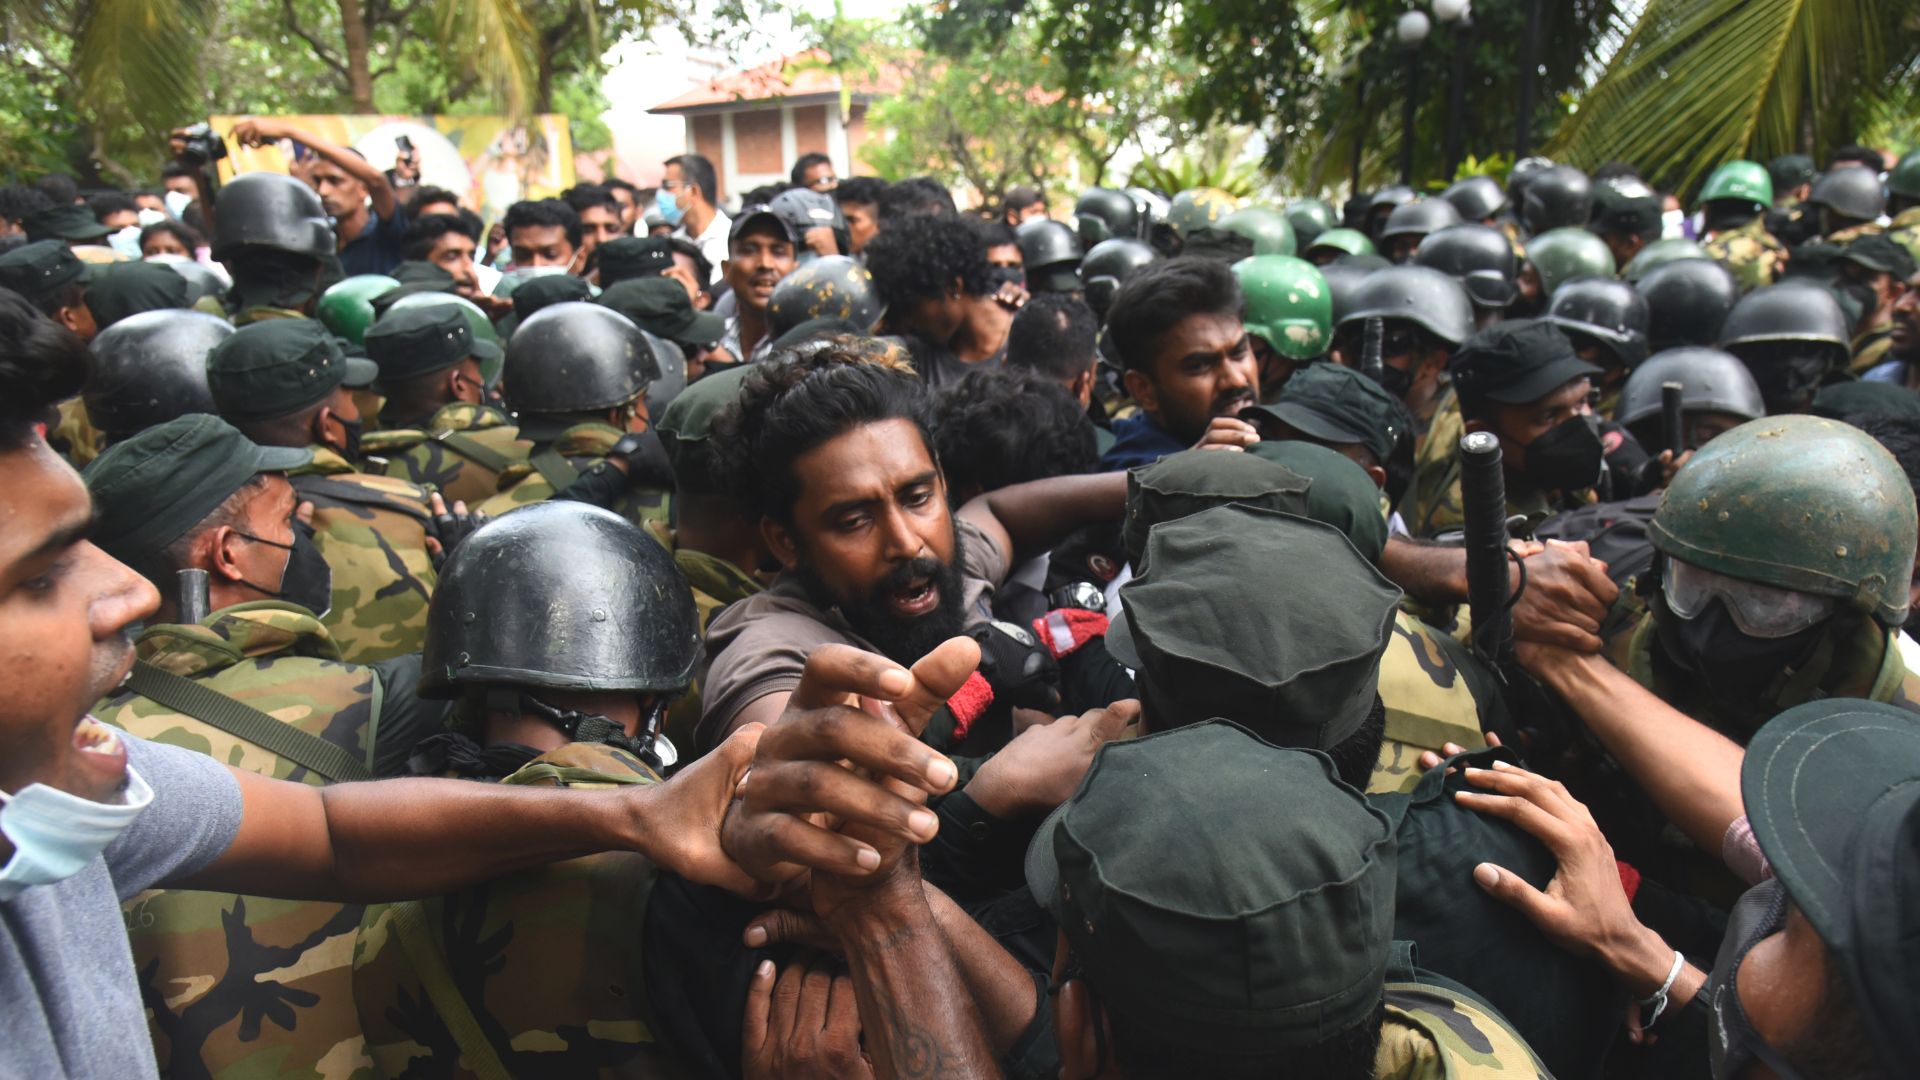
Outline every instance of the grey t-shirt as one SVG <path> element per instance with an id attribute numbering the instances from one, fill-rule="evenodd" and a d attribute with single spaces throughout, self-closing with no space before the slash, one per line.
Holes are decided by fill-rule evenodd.
<path id="1" fill-rule="evenodd" d="M 55 884 L 31 887 L 0 905 L 0 1078 L 132 1078 L 157 1076 L 157 1067 L 122 916 L 120 902 L 158 884 L 189 876 L 207 867 L 229 847 L 242 819 L 238 783 L 223 765 L 202 754 L 141 740 L 120 731 L 130 763 L 155 791 L 153 801 L 103 853 L 75 876 Z"/>

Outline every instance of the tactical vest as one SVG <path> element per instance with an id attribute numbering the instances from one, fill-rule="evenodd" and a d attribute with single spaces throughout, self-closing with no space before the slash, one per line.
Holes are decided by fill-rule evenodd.
<path id="1" fill-rule="evenodd" d="M 352 996 L 352 936 L 362 916 L 361 906 L 195 891 L 149 890 L 125 902 L 123 912 L 161 1073 L 174 1076 L 273 1075 L 350 1076 L 368 1064 Z M 197 697 L 177 698 L 173 676 L 265 724 L 283 724 L 295 755 L 326 760 L 328 752 L 369 772 L 383 700 L 382 683 L 371 669 L 343 662 L 326 630 L 307 611 L 276 601 L 260 601 L 223 609 L 199 625 L 148 626 L 135 644 L 140 661 L 163 674 L 153 691 L 173 703 L 165 705 L 136 691 L 120 694 L 94 710 L 98 718 L 149 740 L 196 751 L 229 765 L 276 779 L 325 786 L 320 773 L 239 733 Z"/>
<path id="2" fill-rule="evenodd" d="M 533 447 L 526 464 L 509 467 L 499 478 L 500 493 L 482 503 L 478 509 L 496 517 L 520 506 L 549 500 L 558 492 L 570 487 L 584 471 L 603 460 L 625 433 L 605 423 L 589 422 L 570 426 L 550 443 Z M 628 490 L 611 509 L 646 529 L 655 522 L 663 525 L 670 521 L 670 491 L 643 488 Z"/>
<path id="3" fill-rule="evenodd" d="M 360 927 L 352 974 L 355 994 L 376 1072 L 389 1078 L 426 1074 L 494 1080 L 509 1077 L 657 1076 L 672 1069 L 652 1032 L 642 967 L 643 919 L 656 868 L 637 853 L 609 852 L 517 872 L 443 897 L 369 908 Z M 503 780 L 507 784 L 577 788 L 603 788 L 660 782 L 656 775 L 631 754 L 602 745 L 576 743 L 542 755 Z"/>
<path id="4" fill-rule="evenodd" d="M 1903 211 L 1892 219 L 1887 230 L 1887 235 L 1908 250 L 1916 260 L 1920 260 L 1920 205 Z"/>
<path id="5" fill-rule="evenodd" d="M 458 403 L 441 407 L 422 427 L 389 429 L 366 436 L 362 444 L 365 453 L 386 458 L 386 475 L 441 492 L 449 504 L 459 499 L 474 508 L 499 492 L 501 476 L 515 466 L 525 466 L 531 446 L 502 412 L 486 406 Z"/>
<path id="6" fill-rule="evenodd" d="M 438 578 L 426 545 L 430 520 L 426 492 L 406 481 L 354 472 L 344 458 L 324 447 L 314 447 L 315 461 L 288 474 L 299 499 L 314 503 L 313 526 L 318 549 L 332 570 L 332 607 L 324 621 L 345 659 L 365 663 L 419 651 L 423 647 L 428 603 Z"/>

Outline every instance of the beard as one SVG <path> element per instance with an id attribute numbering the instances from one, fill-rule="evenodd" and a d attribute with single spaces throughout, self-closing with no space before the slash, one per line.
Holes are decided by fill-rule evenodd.
<path id="1" fill-rule="evenodd" d="M 802 561 L 793 571 L 812 601 L 822 609 L 837 609 L 857 634 L 895 662 L 910 667 L 944 641 L 962 633 L 966 616 L 962 604 L 962 576 L 958 565 L 924 555 L 897 565 L 862 596 L 850 598 L 838 595 Z M 938 590 L 938 602 L 932 610 L 920 615 L 904 615 L 895 610 L 894 600 L 929 583 Z"/>

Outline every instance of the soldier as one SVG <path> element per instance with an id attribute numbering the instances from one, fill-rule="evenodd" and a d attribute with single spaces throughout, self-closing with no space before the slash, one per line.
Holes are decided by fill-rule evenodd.
<path id="1" fill-rule="evenodd" d="M 1875 234 L 1858 237 L 1844 248 L 1839 261 L 1839 282 L 1842 288 L 1863 302 L 1864 311 L 1852 341 L 1851 371 L 1857 376 L 1883 363 L 1892 345 L 1892 310 L 1908 289 L 1907 282 L 1920 268 L 1907 250 L 1889 236 Z"/>
<path id="2" fill-rule="evenodd" d="M 1684 346 L 1658 352 L 1634 370 L 1623 388 L 1615 418 L 1646 449 L 1693 451 L 1737 426 L 1766 415 L 1759 388 L 1744 364 L 1731 354 L 1712 348 Z M 1662 423 L 1662 385 L 1677 381 L 1682 387 L 1682 428 L 1684 447 L 1666 447 Z"/>
<path id="3" fill-rule="evenodd" d="M 1364 217 L 1359 227 L 1377 247 L 1382 244 L 1380 233 L 1387 219 L 1395 209 L 1414 200 L 1419 196 L 1407 185 L 1389 185 L 1378 190 L 1366 199 Z"/>
<path id="4" fill-rule="evenodd" d="M 1488 176 L 1478 175 L 1463 178 L 1444 190 L 1440 197 L 1453 205 L 1463 222 L 1492 226 L 1497 226 L 1502 211 L 1507 208 L 1508 200 L 1497 181 Z"/>
<path id="5" fill-rule="evenodd" d="M 1104 241 L 1117 238 L 1140 239 L 1143 225 L 1133 199 L 1123 192 L 1097 187 L 1084 192 L 1076 203 L 1074 213 L 1078 232 L 1085 248 L 1089 251 Z"/>
<path id="6" fill-rule="evenodd" d="M 1798 282 L 1764 287 L 1742 297 L 1724 322 L 1718 345 L 1746 363 L 1762 393 L 1770 414 L 1803 411 L 1821 384 L 1844 377 L 1851 339 L 1845 315 L 1831 293 L 1823 288 Z"/>
<path id="7" fill-rule="evenodd" d="M 596 251 L 595 261 L 598 285 L 604 290 L 624 281 L 661 276 L 669 273 L 676 266 L 671 247 L 664 237 L 637 237 L 628 235 L 603 242 Z M 696 282 L 696 291 L 706 283 Z"/>
<path id="8" fill-rule="evenodd" d="M 1731 270 L 1744 291 L 1777 282 L 1787 259 L 1787 247 L 1767 231 L 1764 214 L 1773 204 L 1773 184 L 1766 170 L 1754 161 L 1735 161 L 1722 164 L 1711 174 L 1701 192 L 1700 205 L 1703 216 L 1704 244 L 1707 254 Z"/>
<path id="9" fill-rule="evenodd" d="M 795 270 L 776 287 L 769 305 L 770 331 L 777 337 L 783 336 L 810 319 L 833 318 L 850 320 L 865 333 L 871 332 L 885 312 L 870 273 L 851 257 L 836 256 L 821 259 Z"/>
<path id="10" fill-rule="evenodd" d="M 426 609 L 436 578 L 428 543 L 435 527 L 427 493 L 407 481 L 358 472 L 362 421 L 349 391 L 369 385 L 380 370 L 369 360 L 344 356 L 336 340 L 313 319 L 264 319 L 239 329 L 208 353 L 208 383 L 220 415 L 260 445 L 312 449 L 312 460 L 289 473 L 297 492 L 315 506 L 312 522 L 319 550 L 334 573 L 331 609 L 323 620 L 346 660 L 368 662 L 417 651 L 424 636 Z"/>
<path id="11" fill-rule="evenodd" d="M 1313 198 L 1296 199 L 1287 205 L 1285 215 L 1293 231 L 1297 253 L 1311 245 L 1317 236 L 1335 227 L 1338 223 L 1333 210 L 1324 201 Z"/>
<path id="12" fill-rule="evenodd" d="M 1462 223 L 1461 217 L 1449 201 L 1435 198 L 1415 200 L 1396 207 L 1383 224 L 1377 240 L 1384 247 L 1391 262 L 1401 265 L 1408 263 L 1423 240 L 1432 233 Z"/>
<path id="13" fill-rule="evenodd" d="M 1712 258 L 1701 245 L 1683 237 L 1664 237 L 1649 244 L 1624 267 L 1619 270 L 1619 276 L 1630 283 L 1635 284 L 1653 271 L 1669 263 L 1690 260 L 1708 260 Z"/>
<path id="14" fill-rule="evenodd" d="M 692 598 L 662 549 L 631 523 L 598 508 L 560 501 L 523 510 L 477 531 L 449 561 L 427 633 L 424 695 L 454 699 L 451 729 L 420 744 L 412 769 L 516 785 L 597 789 L 660 783 L 659 772 L 674 756 L 656 729 L 668 702 L 686 687 L 699 649 Z M 381 1076 L 398 1077 L 460 1061 L 477 1075 L 653 1076 L 670 1067 L 654 1037 L 643 961 L 641 917 L 657 871 L 652 861 L 638 854 L 606 853 L 506 875 L 449 895 L 369 909 L 354 949 L 353 987 L 374 1065 Z"/>
<path id="15" fill-rule="evenodd" d="M 1073 230 L 1058 222 L 1042 218 L 1021 224 L 1016 231 L 1027 287 L 1032 292 L 1078 292 L 1081 288 L 1078 272 L 1084 251 L 1080 238 Z"/>
<path id="16" fill-rule="evenodd" d="M 1412 258 L 1415 264 L 1440 271 L 1460 281 L 1471 300 L 1475 315 L 1475 329 L 1483 329 L 1504 317 L 1506 309 L 1516 298 L 1517 259 L 1506 235 L 1488 225 L 1469 223 L 1441 229 L 1424 238 Z"/>
<path id="17" fill-rule="evenodd" d="M 1566 334 L 1581 360 L 1602 369 L 1594 384 L 1601 396 L 1594 409 L 1603 417 L 1611 419 L 1617 405 L 1620 389 L 1630 372 L 1648 356 L 1649 305 L 1643 295 L 1627 283 L 1600 278 L 1574 280 L 1555 292 L 1546 318 Z"/>
<path id="18" fill-rule="evenodd" d="M 1892 216 L 1887 232 L 1892 239 L 1904 246 L 1916 260 L 1920 260 L 1920 151 L 1913 151 L 1904 156 L 1887 175 L 1887 213 Z"/>
<path id="19" fill-rule="evenodd" d="M 191 302 L 189 285 L 184 277 L 163 266 L 142 262 L 128 262 L 104 266 L 94 273 L 86 294 L 86 304 L 94 319 L 97 331 L 104 331 L 125 318 L 150 311 L 187 309 Z"/>
<path id="20" fill-rule="evenodd" d="M 1254 256 L 1267 255 L 1290 256 L 1295 254 L 1296 240 L 1292 225 L 1286 216 L 1273 208 L 1264 206 L 1247 206 L 1235 211 L 1219 221 L 1217 230 L 1241 237 L 1252 243 Z"/>
<path id="21" fill-rule="evenodd" d="M 1272 401 L 1297 371 L 1325 357 L 1332 344 L 1332 300 L 1324 278 L 1312 265 L 1287 255 L 1257 255 L 1232 266 L 1246 300 L 1241 318 L 1259 365 L 1260 400 Z"/>
<path id="22" fill-rule="evenodd" d="M 1536 235 L 1529 243 L 1518 283 L 1519 298 L 1510 309 L 1510 314 L 1521 315 L 1545 314 L 1557 289 L 1568 281 L 1589 277 L 1612 278 L 1617 270 L 1611 251 L 1603 241 L 1584 228 L 1567 227 Z"/>
<path id="23" fill-rule="evenodd" d="M 1199 187 L 1177 193 L 1171 201 L 1167 215 L 1167 223 L 1183 237 L 1188 237 L 1199 231 L 1219 228 L 1221 222 L 1238 208 L 1238 200 L 1226 192 L 1213 187 Z"/>
<path id="24" fill-rule="evenodd" d="M 1336 346 L 1341 362 L 1356 367 L 1361 363 L 1367 320 L 1382 319 L 1382 386 L 1409 406 L 1423 445 L 1457 441 L 1457 432 L 1448 433 L 1457 412 L 1452 389 L 1444 377 L 1451 356 L 1473 331 L 1473 311 L 1465 289 L 1451 277 L 1426 267 L 1398 267 L 1376 271 L 1362 279 L 1338 324 Z"/>
<path id="25" fill-rule="evenodd" d="M 189 413 L 213 413 L 215 406 L 207 383 L 206 364 L 208 353 L 235 330 L 225 320 L 199 312 L 164 310 L 129 317 L 97 337 L 89 348 L 88 377 L 83 394 L 87 416 L 109 446 L 147 429 Z"/>
<path id="26" fill-rule="evenodd" d="M 1300 372 L 1274 402 L 1251 411 L 1263 441 L 1300 440 L 1327 447 L 1358 464 L 1374 482 L 1376 493 L 1389 512 L 1397 503 L 1412 479 L 1412 425 L 1404 405 L 1386 393 L 1377 383 L 1351 368 L 1325 363 Z"/>
<path id="27" fill-rule="evenodd" d="M 50 319 L 76 334 L 84 341 L 90 341 L 98 330 L 92 311 L 86 304 L 86 291 L 92 275 L 87 265 L 75 257 L 67 246 L 53 239 L 22 245 L 0 255 L 0 285 L 17 293 Z"/>
<path id="28" fill-rule="evenodd" d="M 151 741 L 183 747 L 261 775 L 315 785 L 396 774 L 414 741 L 439 727 L 442 709 L 416 698 L 421 663 L 414 654 L 368 666 L 346 663 L 318 617 L 331 601 L 328 568 L 296 511 L 296 495 L 285 474 L 311 460 L 309 450 L 258 446 L 215 416 L 191 415 L 168 421 L 109 449 L 86 472 L 96 510 L 94 542 L 153 581 L 163 600 L 134 643 L 138 660 L 128 689 L 98 706 L 95 717 Z M 325 1072 L 364 1055 L 350 980 L 351 953 L 341 938 L 360 920 L 360 906 L 197 891 L 151 890 L 125 901 L 126 921 L 161 1069 L 172 1075 L 218 1075 L 271 1061 L 274 1072 Z M 183 624 L 182 570 L 202 572 L 206 612 Z"/>
<path id="29" fill-rule="evenodd" d="M 1732 273 L 1719 263 L 1703 258 L 1692 258 L 1661 265 L 1636 281 L 1633 286 L 1646 300 L 1648 311 L 1647 335 L 1649 351 L 1658 352 L 1683 346 L 1711 346 L 1718 342 L 1722 328 L 1739 297 L 1739 287 Z"/>
<path id="30" fill-rule="evenodd" d="M 680 286 L 679 282 L 665 276 L 626 280 L 603 291 L 597 302 L 622 314 L 645 333 L 659 340 L 659 352 L 678 350 L 686 373 L 681 383 L 705 376 L 709 360 L 720 356 L 718 344 L 725 334 L 725 319 L 709 311 L 697 311 L 683 286 L 677 293 L 667 286 Z M 851 262 L 849 257 L 836 255 L 816 259 L 781 282 L 783 288 L 787 281 L 804 273 L 815 273 L 815 264 Z M 792 327 L 782 328 L 777 313 L 781 287 L 776 287 L 774 299 L 769 306 L 770 333 L 781 334 Z M 658 396 L 665 386 L 657 384 L 649 389 L 649 401 L 657 406 L 663 405 Z M 663 375 L 670 375 L 667 369 L 676 366 L 669 355 L 663 358 Z"/>
<path id="31" fill-rule="evenodd" d="M 1673 706 L 1741 742 L 1777 712 L 1819 697 L 1859 697 L 1911 707 L 1920 697 L 1920 682 L 1908 671 L 1893 640 L 1908 613 L 1916 528 L 1911 485 L 1896 460 L 1869 436 L 1839 421 L 1787 416 L 1752 421 L 1712 440 L 1677 474 L 1648 529 L 1660 556 L 1658 589 L 1650 593 L 1651 611 L 1632 633 L 1625 670 Z"/>
<path id="32" fill-rule="evenodd" d="M 265 319 L 305 317 L 312 312 L 327 283 L 323 279 L 330 264 L 337 270 L 335 235 L 321 201 L 312 188 L 288 175 L 257 172 L 244 174 L 223 186 L 213 217 L 212 256 L 226 267 L 234 285 L 227 300 L 236 327 Z"/>
<path id="33" fill-rule="evenodd" d="M 488 405 L 482 365 L 501 359 L 498 345 L 475 339 L 467 320 L 456 310 L 445 306 L 392 310 L 366 333 L 367 353 L 380 369 L 379 386 L 387 401 L 382 413 L 385 428 L 363 440 L 366 453 L 386 459 L 385 475 L 441 492 L 445 499 L 476 505 L 498 492 L 501 474 L 527 460 L 529 445 L 504 413 Z"/>
<path id="34" fill-rule="evenodd" d="M 1663 203 L 1660 196 L 1636 178 L 1627 177 L 1605 182 L 1595 190 L 1592 215 L 1588 228 L 1603 240 L 1612 254 L 1615 267 L 1625 267 L 1647 246 L 1661 238 Z"/>
<path id="35" fill-rule="evenodd" d="M 1819 236 L 1830 243 L 1844 245 L 1861 236 L 1880 233 L 1884 229 L 1877 223 L 1887 207 L 1877 170 L 1856 164 L 1834 166 L 1815 183 L 1806 204 L 1818 213 Z"/>
<path id="36" fill-rule="evenodd" d="M 1304 255 L 1306 260 L 1321 268 L 1346 256 L 1370 256 L 1375 254 L 1375 245 L 1367 235 L 1357 230 L 1344 228 L 1333 228 L 1324 231 L 1307 244 Z"/>
<path id="37" fill-rule="evenodd" d="M 1512 196 L 1519 207 L 1519 217 L 1529 233 L 1536 238 L 1555 229 L 1568 228 L 1584 228 L 1592 218 L 1594 194 L 1592 181 L 1586 174 L 1570 165 L 1551 164 L 1527 174 L 1521 192 Z"/>
<path id="38" fill-rule="evenodd" d="M 1080 266 L 1079 274 L 1087 302 L 1103 325 L 1115 297 L 1124 283 L 1135 273 L 1159 260 L 1159 255 L 1145 242 L 1130 238 L 1116 238 L 1098 243 L 1088 251 Z"/>
<path id="39" fill-rule="evenodd" d="M 1538 522 L 1556 510 L 1586 501 L 1586 493 L 1603 482 L 1605 450 L 1587 403 L 1598 368 L 1580 359 L 1564 335 L 1544 320 L 1512 320 L 1470 338 L 1448 364 L 1465 432 L 1490 431 L 1500 438 L 1509 514 Z M 1410 528 L 1416 537 L 1430 537 L 1463 524 L 1457 439 L 1453 450 L 1416 474 Z"/>
<path id="40" fill-rule="evenodd" d="M 640 329 L 622 315 L 594 304 L 567 302 L 545 307 L 521 324 L 507 346 L 505 390 L 519 422 L 519 437 L 532 443 L 526 464 L 509 468 L 502 476 L 500 492 L 477 509 L 494 517 L 518 507 L 551 499 L 590 472 L 602 471 L 610 455 L 626 456 L 644 442 L 657 446 L 657 436 L 647 436 L 650 426 L 645 394 L 661 373 L 658 359 Z M 629 484 L 608 507 L 640 525 L 666 524 L 670 510 L 670 485 L 660 475 L 627 475 Z"/>

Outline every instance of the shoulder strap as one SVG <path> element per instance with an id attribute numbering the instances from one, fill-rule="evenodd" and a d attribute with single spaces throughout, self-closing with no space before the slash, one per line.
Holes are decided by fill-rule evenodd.
<path id="1" fill-rule="evenodd" d="M 579 478 L 579 473 L 564 455 L 549 446 L 530 456 L 530 463 L 548 483 L 556 493 L 566 490 Z"/>
<path id="2" fill-rule="evenodd" d="M 226 694 L 143 661 L 136 661 L 127 684 L 131 690 L 160 704 L 266 749 L 303 767 L 330 782 L 372 780 L 372 771 L 362 762 L 337 745 L 285 723 Z"/>
<path id="3" fill-rule="evenodd" d="M 480 466 L 496 473 L 504 472 L 514 461 L 508 456 L 497 451 L 464 432 L 455 430 L 446 430 L 433 433 L 430 437 L 454 452 Z"/>
<path id="4" fill-rule="evenodd" d="M 509 1080 L 511 1076 L 491 1041 L 486 1037 L 466 1000 L 455 984 L 444 958 L 434 943 L 426 921 L 423 901 L 407 901 L 392 904 L 390 909 L 394 931 L 419 976 L 426 995 L 455 1042 L 465 1066 L 480 1080 Z"/>
<path id="5" fill-rule="evenodd" d="M 408 515 L 431 527 L 431 516 L 423 505 L 414 505 L 404 498 L 315 474 L 290 477 L 296 490 L 303 495 L 318 496 L 337 502 L 374 507 Z"/>

